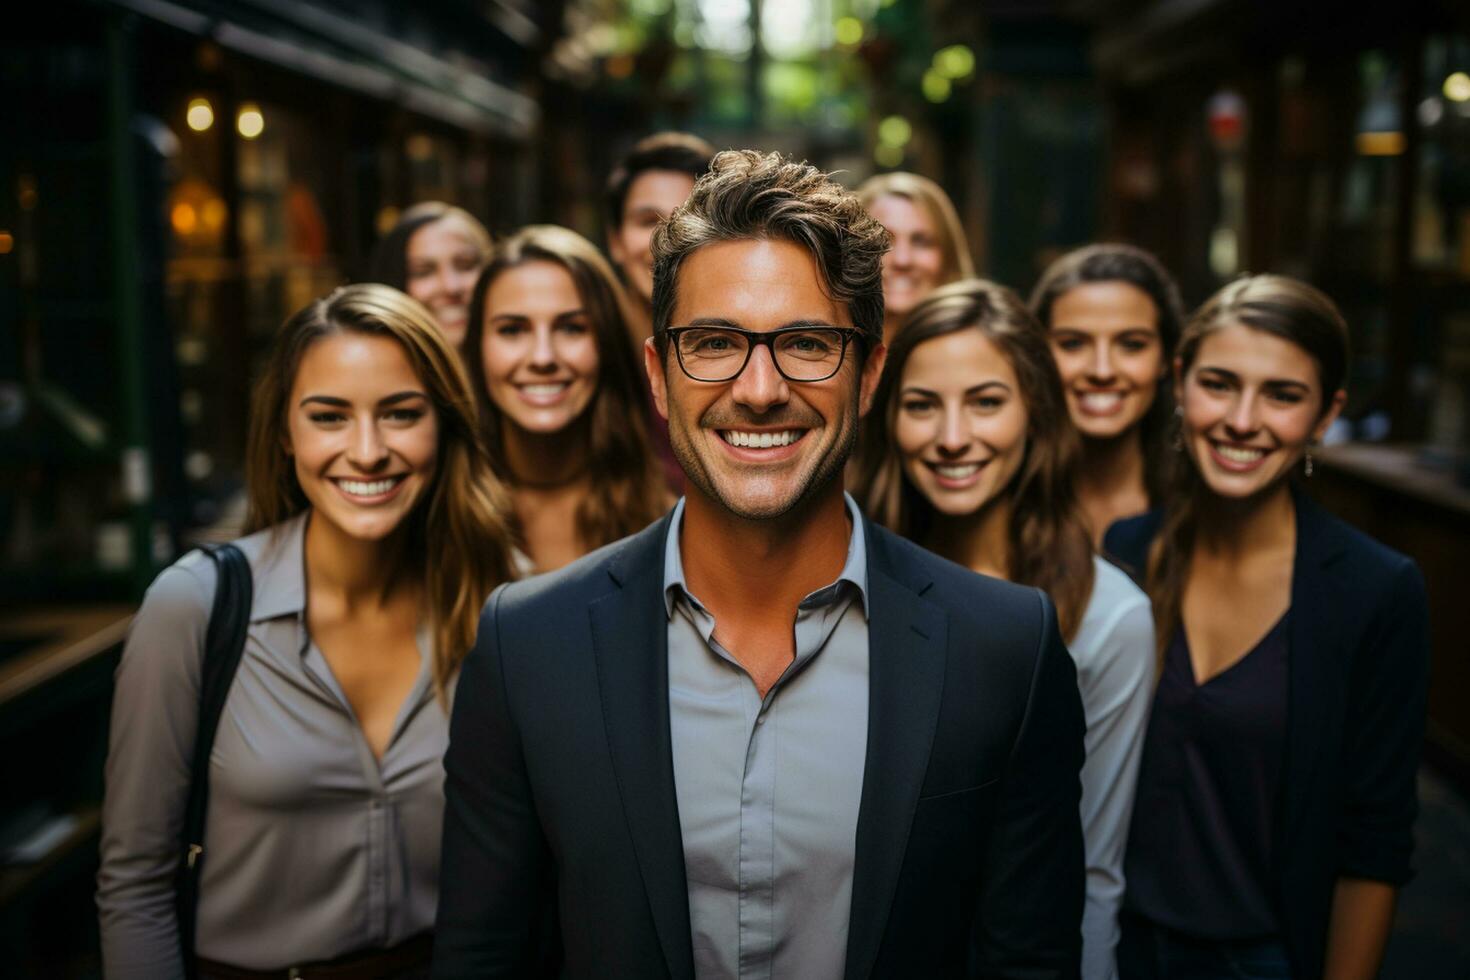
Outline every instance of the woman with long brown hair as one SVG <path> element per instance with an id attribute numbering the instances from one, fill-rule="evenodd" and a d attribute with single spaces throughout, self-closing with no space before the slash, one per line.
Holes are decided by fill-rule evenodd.
<path id="1" fill-rule="evenodd" d="M 671 502 L 648 437 L 646 378 L 634 360 L 625 323 L 625 299 L 609 264 L 590 242 L 566 228 L 541 224 L 525 228 L 500 243 L 475 287 L 465 351 L 492 466 L 513 497 L 512 528 L 531 568 L 539 572 L 553 570 L 603 545 L 642 529 L 662 514 Z"/>
<path id="2" fill-rule="evenodd" d="M 1167 452 L 1166 435 L 1174 404 L 1166 380 L 1184 315 L 1178 290 L 1171 276 L 1152 254 L 1129 245 L 1106 243 L 1087 246 L 1062 256 L 1049 266 L 1031 295 L 1030 308 L 1047 334 L 1061 376 L 1071 418 L 1082 438 L 1083 461 L 1078 470 L 1077 500 L 1094 542 L 1100 544 L 1108 527 L 1116 520 L 1138 515 L 1160 504 Z"/>
<path id="3" fill-rule="evenodd" d="M 1126 866 L 1128 885 L 1120 965 L 1136 977 L 1325 977 L 1338 980 L 1375 977 L 1391 923 L 1396 891 L 1410 876 L 1417 757 L 1424 724 L 1428 653 L 1426 597 L 1415 564 L 1320 510 L 1293 483 L 1293 474 L 1311 477 L 1314 448 L 1343 407 L 1348 348 L 1346 324 L 1330 299 L 1303 281 L 1261 274 L 1230 283 L 1205 303 L 1185 327 L 1173 367 L 1179 464 L 1162 511 L 1114 525 L 1105 540 L 1110 551 L 1144 575 L 1157 623 L 1161 670 L 1146 742 Z"/>
<path id="4" fill-rule="evenodd" d="M 898 171 L 872 176 L 855 191 L 868 212 L 890 232 L 891 245 L 883 260 L 883 282 L 885 306 L 884 343 L 890 342 L 902 321 L 926 295 L 936 287 L 976 275 L 967 239 L 955 208 L 946 192 L 934 181 L 916 174 Z"/>
<path id="5" fill-rule="evenodd" d="M 863 437 L 857 496 L 873 519 L 971 570 L 1040 588 L 1050 594 L 1076 665 L 1087 725 L 1081 806 L 1087 866 L 1083 974 L 1088 980 L 1113 977 L 1118 908 L 1123 895 L 1122 860 L 1151 687 L 1153 634 L 1147 599 L 1120 571 L 1095 556 L 1075 510 L 1072 490 L 1078 451 L 1055 368 L 1042 335 L 1019 298 L 1007 288 L 973 278 L 939 288 L 917 306 L 892 343 Z"/>
<path id="6" fill-rule="evenodd" d="M 391 978 L 425 977 L 436 906 L 448 706 L 459 664 L 472 643 L 480 609 L 494 587 L 512 577 L 511 545 L 498 504 L 500 491 L 480 445 L 471 389 L 457 356 L 422 305 L 388 286 L 347 286 L 299 311 L 279 331 L 252 400 L 247 466 L 250 534 L 235 544 L 249 564 L 250 605 L 235 611 L 249 618 L 242 653 L 223 704 L 210 758 L 203 838 L 188 864 L 200 862 L 195 940 L 186 948 L 174 899 L 197 730 L 200 726 L 202 662 L 220 575 L 209 557 L 192 552 L 158 576 L 134 620 L 118 670 L 106 778 L 98 897 L 105 971 L 115 977 L 227 977 L 331 967 Z"/>

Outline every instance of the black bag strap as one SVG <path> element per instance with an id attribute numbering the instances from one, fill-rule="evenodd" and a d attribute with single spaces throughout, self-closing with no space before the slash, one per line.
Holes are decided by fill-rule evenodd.
<path id="1" fill-rule="evenodd" d="M 201 549 L 216 563 L 218 582 L 209 621 L 201 674 L 199 713 L 182 839 L 182 852 L 177 875 L 176 904 L 181 949 L 186 975 L 195 976 L 194 955 L 196 918 L 200 875 L 202 870 L 204 829 L 208 798 L 209 762 L 223 707 L 243 653 L 253 598 L 253 582 L 250 566 L 244 554 L 231 543 Z"/>

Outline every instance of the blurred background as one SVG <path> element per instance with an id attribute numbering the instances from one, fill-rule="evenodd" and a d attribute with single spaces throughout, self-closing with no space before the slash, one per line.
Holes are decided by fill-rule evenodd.
<path id="1" fill-rule="evenodd" d="M 1388 973 L 1413 977 L 1470 975 L 1462 928 L 1470 913 L 1470 818 L 1459 795 L 1470 782 L 1470 624 L 1463 564 L 1470 555 L 1470 7 L 1461 0 L 1405 0 L 1376 6 L 1257 0 L 430 0 L 411 5 L 381 0 L 50 0 L 11 7 L 0 42 L 0 770 L 8 790 L 0 821 L 0 951 L 25 974 L 96 975 L 90 900 L 109 678 L 127 616 L 153 575 L 192 543 L 229 524 L 240 487 L 249 381 L 271 331 L 308 300 L 365 273 L 371 246 L 409 204 L 433 198 L 464 206 L 500 235 L 530 221 L 563 223 L 601 243 L 601 190 L 611 165 L 638 138 L 659 129 L 690 130 L 716 145 L 779 149 L 836 172 L 849 186 L 886 169 L 911 170 L 936 179 L 955 199 L 981 274 L 1026 292 L 1052 257 L 1093 240 L 1124 240 L 1154 250 L 1177 276 L 1190 307 L 1240 272 L 1277 271 L 1309 279 L 1339 301 L 1354 332 L 1349 404 L 1313 490 L 1342 516 L 1419 560 L 1430 583 L 1435 640 L 1425 821 L 1434 867 L 1407 893 Z"/>

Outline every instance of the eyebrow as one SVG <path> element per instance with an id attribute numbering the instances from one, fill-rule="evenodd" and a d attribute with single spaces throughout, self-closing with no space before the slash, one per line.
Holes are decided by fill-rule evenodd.
<path id="1" fill-rule="evenodd" d="M 1284 379 L 1278 378 L 1265 380 L 1262 386 L 1299 388 L 1305 391 L 1310 391 L 1311 387 L 1308 383 L 1293 379 Z M 1239 384 L 1240 378 L 1238 374 L 1225 368 L 1206 365 L 1201 365 L 1198 370 L 1202 372 L 1207 371 Z"/>
<path id="2" fill-rule="evenodd" d="M 532 318 L 527 314 L 518 312 L 507 312 L 492 315 L 491 322 L 503 320 L 527 320 Z M 588 316 L 587 312 L 581 308 L 556 313 L 553 319 L 560 320 L 575 317 L 583 317 Z"/>
<path id="3" fill-rule="evenodd" d="M 725 318 L 713 317 L 702 317 L 691 320 L 686 326 L 738 329 L 745 329 L 738 323 Z M 797 319 L 786 323 L 775 329 L 806 328 L 822 327 L 826 328 L 847 329 L 826 319 Z"/>
<path id="4" fill-rule="evenodd" d="M 999 380 L 990 380 L 967 388 L 964 393 L 967 396 L 979 393 L 990 388 L 999 388 L 1009 393 L 1012 389 L 1008 384 Z M 918 386 L 910 385 L 902 389 L 902 394 L 918 394 L 935 398 L 941 397 L 938 392 Z"/>
<path id="5" fill-rule="evenodd" d="M 298 407 L 313 403 L 318 403 L 333 407 L 343 408 L 352 407 L 349 400 L 334 396 L 314 394 L 303 397 Z M 416 398 L 428 398 L 423 392 L 415 390 L 405 390 L 388 395 L 378 401 L 379 406 L 395 404 Z"/>
<path id="6" fill-rule="evenodd" d="M 1112 332 L 1118 334 L 1133 332 L 1143 332 L 1157 336 L 1160 332 L 1158 328 L 1142 324 L 1123 326 Z M 1079 326 L 1074 326 L 1063 324 L 1057 324 L 1050 328 L 1050 333 L 1054 334 L 1061 333 L 1076 333 L 1091 336 L 1091 331 Z"/>

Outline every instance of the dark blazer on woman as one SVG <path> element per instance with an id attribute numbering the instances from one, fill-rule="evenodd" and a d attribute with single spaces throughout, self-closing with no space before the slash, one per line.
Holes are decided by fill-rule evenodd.
<path id="1" fill-rule="evenodd" d="M 689 905 L 671 747 L 666 611 L 662 600 L 667 518 L 552 574 L 504 586 L 490 598 L 458 684 L 446 765 L 446 818 L 433 974 L 435 978 L 510 977 L 694 978 Z M 845 973 L 847 980 L 874 977 L 1076 978 L 1079 970 L 1083 859 L 1079 811 L 1083 718 L 1074 670 L 1044 593 L 976 575 L 868 523 L 869 717 L 864 775 L 857 823 Z"/>
<path id="2" fill-rule="evenodd" d="M 1314 978 L 1322 973 L 1333 889 L 1338 877 L 1370 878 L 1401 886 L 1411 878 L 1412 827 L 1417 811 L 1415 780 L 1424 726 L 1429 654 L 1427 601 L 1422 577 L 1415 563 L 1334 517 L 1295 490 L 1297 532 L 1289 629 L 1286 755 L 1274 845 L 1273 900 L 1295 977 Z M 1105 551 L 1141 580 L 1150 546 L 1162 523 L 1160 512 L 1114 523 L 1105 536 Z"/>

